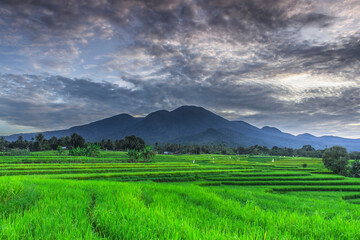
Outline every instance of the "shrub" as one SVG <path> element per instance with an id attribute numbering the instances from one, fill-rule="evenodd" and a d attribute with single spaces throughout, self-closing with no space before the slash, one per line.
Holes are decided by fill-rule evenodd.
<path id="1" fill-rule="evenodd" d="M 11 149 L 9 153 L 10 153 L 11 156 L 26 156 L 30 155 L 30 151 L 27 149 L 22 149 L 14 148 L 16 149 Z"/>

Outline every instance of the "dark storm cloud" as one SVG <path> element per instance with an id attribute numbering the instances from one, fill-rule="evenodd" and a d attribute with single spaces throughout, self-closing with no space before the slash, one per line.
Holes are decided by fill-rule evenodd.
<path id="1" fill-rule="evenodd" d="M 355 121 L 359 119 L 359 99 L 355 92 L 359 90 L 360 44 L 356 21 L 350 17 L 356 15 L 356 1 L 348 1 L 349 11 L 335 2 L 302 0 L 289 1 L 285 0 L 195 0 L 155 0 L 124 1 L 98 0 L 57 1 L 39 0 L 5 0 L 0 2 L 0 38 L 2 45 L 20 48 L 18 54 L 28 58 L 34 74 L 4 74 L 0 75 L 1 119 L 16 124 L 45 128 L 63 127 L 95 120 L 122 112 L 141 115 L 164 108 L 169 110 L 184 104 L 201 105 L 232 119 L 244 118 L 259 124 L 269 120 L 280 119 L 277 126 L 288 126 L 290 120 L 303 127 L 310 121 L 319 122 L 325 118 L 349 124 L 349 115 Z M 96 45 L 99 40 L 108 40 L 115 48 L 101 52 L 108 42 Z M 300 77 L 304 75 L 314 79 L 314 83 Z M 16 106 L 23 110 L 17 113 L 11 106 Z M 350 20 L 355 22 L 346 26 Z M 97 51 L 93 56 L 90 51 Z"/>
<path id="2" fill-rule="evenodd" d="M 196 30 L 207 30 L 209 27 L 234 34 L 239 38 L 259 37 L 259 40 L 265 40 L 268 33 L 291 25 L 298 26 L 309 24 L 326 24 L 332 18 L 323 14 L 309 13 L 299 13 L 288 15 L 290 9 L 306 9 L 309 1 L 300 0 L 290 1 L 280 0 L 262 1 L 258 0 L 248 1 L 237 0 L 227 1 L 220 0 L 210 1 L 181 1 L 177 0 L 165 1 L 112 1 L 90 0 L 84 1 L 36 0 L 30 1 L 26 0 L 0 2 L 5 14 L 1 16 L 12 26 L 20 26 L 36 40 L 48 31 L 52 31 L 54 37 L 75 37 L 71 34 L 83 32 L 85 27 L 90 28 L 98 27 L 95 23 L 105 19 L 115 26 L 126 27 L 128 31 L 134 31 L 140 34 L 148 34 L 152 37 L 156 36 L 161 38 L 165 38 L 180 31 L 184 33 Z M 70 36 L 63 35 L 67 32 Z M 96 30 L 101 31 L 101 27 Z"/>

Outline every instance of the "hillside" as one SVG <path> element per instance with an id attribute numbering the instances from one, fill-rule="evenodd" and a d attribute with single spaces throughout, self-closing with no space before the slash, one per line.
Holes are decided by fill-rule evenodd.
<path id="1" fill-rule="evenodd" d="M 162 110 L 151 113 L 143 118 L 136 118 L 126 114 L 122 114 L 87 124 L 63 130 L 51 131 L 43 133 L 46 138 L 68 136 L 75 132 L 81 135 L 88 141 L 99 141 L 102 139 L 121 139 L 129 135 L 135 135 L 141 137 L 149 144 L 171 142 L 169 143 L 198 144 L 216 144 L 223 143 L 229 146 L 249 146 L 257 144 L 271 147 L 275 146 L 282 147 L 300 148 L 304 145 L 310 144 L 317 149 L 321 149 L 335 145 L 340 145 L 346 147 L 350 151 L 360 150 L 360 139 L 349 139 L 332 136 L 317 137 L 310 134 L 303 134 L 296 136 L 283 132 L 277 128 L 266 126 L 260 129 L 243 121 L 230 121 L 201 107 L 191 106 L 183 106 L 171 111 Z M 25 139 L 30 140 L 38 133 L 31 133 L 29 134 L 18 134 L 5 137 L 7 140 L 14 141 L 21 135 Z"/>

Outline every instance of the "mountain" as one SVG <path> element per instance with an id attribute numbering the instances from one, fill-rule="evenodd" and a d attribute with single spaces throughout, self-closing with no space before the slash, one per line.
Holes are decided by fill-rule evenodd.
<path id="1" fill-rule="evenodd" d="M 136 118 L 126 114 L 122 114 L 84 125 L 74 127 L 64 130 L 51 131 L 43 133 L 45 138 L 70 136 L 74 132 L 81 135 L 88 141 L 99 141 L 102 139 L 121 139 L 129 135 L 135 135 L 144 139 L 148 144 L 161 143 L 179 143 L 186 144 L 190 143 L 197 144 L 216 144 L 223 143 L 228 146 L 251 146 L 256 144 L 271 147 L 275 146 L 282 147 L 300 148 L 304 145 L 310 144 L 317 149 L 321 149 L 335 145 L 340 145 L 345 147 L 350 151 L 360 150 L 360 139 L 349 139 L 332 136 L 317 137 L 307 133 L 295 136 L 289 133 L 285 133 L 274 127 L 266 126 L 260 129 L 243 121 L 230 121 L 219 116 L 201 107 L 191 106 L 183 106 L 172 111 L 161 110 L 151 113 L 143 118 Z M 31 133 L 27 134 L 18 134 L 5 137 L 10 141 L 14 141 L 20 136 L 28 140 L 35 137 L 38 133 Z"/>
<path id="2" fill-rule="evenodd" d="M 54 136 L 58 138 L 62 137 L 69 136 L 73 133 L 77 133 L 82 136 L 88 141 L 98 141 L 102 139 L 107 139 L 115 132 L 119 132 L 123 131 L 128 127 L 133 125 L 142 120 L 142 118 L 135 118 L 128 114 L 120 114 L 115 116 L 101 120 L 90 123 L 85 125 L 77 126 L 65 130 L 61 130 L 53 131 L 43 132 L 44 137 L 48 139 Z M 15 141 L 19 136 L 23 136 L 24 140 L 30 140 L 35 137 L 38 133 L 31 133 L 27 134 L 16 134 L 6 137 L 5 138 L 9 141 Z"/>
<path id="3" fill-rule="evenodd" d="M 140 122 L 129 128 L 125 131 L 125 135 L 135 135 L 141 137 L 147 142 L 155 143 L 156 141 L 162 143 L 169 142 L 180 137 L 196 134 L 205 131 L 210 128 L 220 128 L 225 127 L 231 122 L 201 107 L 184 106 L 171 111 L 172 112 L 162 110 L 152 113 L 147 116 Z"/>

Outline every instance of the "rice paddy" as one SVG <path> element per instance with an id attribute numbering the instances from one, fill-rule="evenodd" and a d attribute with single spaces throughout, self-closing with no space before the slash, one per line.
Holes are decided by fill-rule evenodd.
<path id="1" fill-rule="evenodd" d="M 321 159 L 313 158 L 209 155 L 157 155 L 152 163 L 127 163 L 127 154 L 122 152 L 101 152 L 101 156 L 95 158 L 67 156 L 57 156 L 55 152 L 40 152 L 25 156 L 0 156 L 0 239 L 227 239 L 360 239 L 359 225 L 360 221 L 360 180 L 332 174 L 324 168 Z"/>

